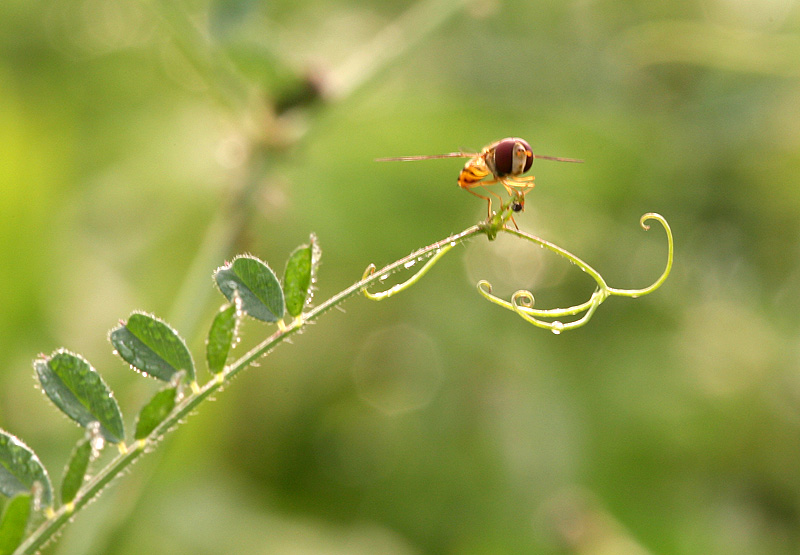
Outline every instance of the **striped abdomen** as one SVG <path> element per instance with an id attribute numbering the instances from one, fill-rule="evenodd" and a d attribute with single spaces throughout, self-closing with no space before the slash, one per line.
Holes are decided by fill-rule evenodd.
<path id="1" fill-rule="evenodd" d="M 474 187 L 482 180 L 490 174 L 490 171 L 487 166 L 482 155 L 480 156 L 476 156 L 468 161 L 460 173 L 458 179 L 458 183 L 459 187 L 466 189 Z"/>

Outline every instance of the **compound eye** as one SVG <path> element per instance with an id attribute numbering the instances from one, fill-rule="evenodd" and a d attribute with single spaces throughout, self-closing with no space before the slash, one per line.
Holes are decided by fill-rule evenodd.
<path id="1" fill-rule="evenodd" d="M 519 145 L 521 145 L 521 153 L 524 153 L 524 165 L 520 173 L 524 173 L 528 171 L 531 167 L 533 162 L 533 155 L 532 150 L 530 144 L 526 141 L 522 139 L 517 139 Z"/>
<path id="2" fill-rule="evenodd" d="M 507 138 L 498 142 L 495 147 L 494 158 L 495 166 L 498 177 L 503 177 L 512 173 L 514 168 L 515 146 L 518 140 L 513 138 Z"/>
<path id="3" fill-rule="evenodd" d="M 522 211 L 524 207 L 522 203 L 517 201 L 516 201 L 511 204 L 511 208 L 513 212 L 518 212 Z"/>

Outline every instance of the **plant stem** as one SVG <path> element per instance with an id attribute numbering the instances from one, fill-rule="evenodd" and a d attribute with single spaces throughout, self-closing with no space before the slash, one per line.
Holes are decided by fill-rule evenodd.
<path id="1" fill-rule="evenodd" d="M 122 452 L 96 473 L 80 490 L 71 504 L 63 505 L 56 510 L 53 516 L 41 524 L 15 551 L 15 555 L 31 555 L 38 552 L 77 512 L 96 496 L 116 477 L 163 438 L 165 434 L 180 424 L 204 401 L 226 384 L 237 374 L 248 367 L 276 346 L 301 329 L 305 324 L 313 321 L 329 310 L 383 278 L 406 267 L 409 263 L 480 234 L 486 233 L 485 229 L 477 225 L 416 251 L 363 278 L 285 326 L 281 327 L 259 344 L 227 367 L 224 371 L 186 396 L 146 439 L 121 447 Z"/>
<path id="2" fill-rule="evenodd" d="M 595 280 L 598 287 L 587 302 L 564 309 L 537 310 L 532 308 L 533 294 L 526 291 L 517 291 L 510 303 L 491 295 L 491 285 L 484 281 L 478 283 L 479 290 L 484 297 L 515 312 L 531 323 L 557 333 L 582 326 L 589 320 L 599 305 L 610 295 L 634 297 L 650 293 L 662 285 L 671 270 L 673 255 L 673 244 L 671 231 L 665 219 L 657 214 L 645 214 L 640 222 L 645 231 L 650 228 L 644 223 L 651 218 L 659 221 L 665 229 L 668 240 L 668 263 L 662 275 L 653 285 L 643 289 L 631 290 L 610 288 L 596 271 L 576 256 L 550 242 L 523 232 L 506 228 L 505 224 L 510 217 L 512 203 L 504 205 L 486 221 L 413 252 L 375 272 L 371 264 L 361 279 L 316 307 L 294 319 L 287 325 L 281 321 L 276 331 L 262 342 L 231 364 L 201 387 L 192 382 L 190 393 L 179 402 L 168 416 L 153 431 L 146 439 L 135 442 L 130 446 L 120 445 L 120 453 L 83 486 L 72 503 L 62 506 L 21 544 L 14 555 L 29 555 L 37 552 L 68 522 L 70 518 L 134 461 L 162 439 L 166 433 L 179 425 L 198 406 L 238 374 L 303 327 L 352 296 L 364 291 L 373 283 L 381 282 L 394 272 L 409 268 L 424 259 L 430 259 L 410 279 L 382 293 L 367 295 L 376 300 L 385 298 L 415 283 L 443 253 L 459 243 L 483 233 L 491 240 L 502 230 L 520 238 L 539 244 L 578 266 Z M 584 311 L 584 316 L 569 323 L 543 321 L 537 318 L 550 318 L 574 315 Z M 517 301 L 529 301 L 529 306 L 520 305 Z"/>

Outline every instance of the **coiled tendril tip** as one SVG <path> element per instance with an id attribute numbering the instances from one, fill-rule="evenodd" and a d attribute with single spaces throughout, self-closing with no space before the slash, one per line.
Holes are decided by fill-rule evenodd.
<path id="1" fill-rule="evenodd" d="M 479 283 L 478 288 L 482 295 L 493 302 L 513 311 L 527 321 L 539 327 L 549 329 L 556 334 L 579 327 L 587 323 L 599 305 L 612 295 L 636 298 L 653 292 L 663 284 L 671 270 L 673 259 L 673 239 L 670 227 L 662 215 L 655 213 L 647 213 L 640 218 L 640 224 L 644 230 L 649 230 L 648 220 L 657 220 L 664 227 L 668 241 L 668 257 L 665 269 L 660 277 L 651 286 L 641 289 L 618 289 L 609 287 L 599 273 L 578 257 L 551 243 L 529 234 L 504 228 L 505 231 L 539 245 L 565 258 L 576 265 L 595 280 L 597 287 L 589 299 L 583 303 L 566 308 L 546 309 L 533 309 L 534 297 L 530 291 L 522 290 L 514 292 L 509 303 L 491 294 L 491 284 L 485 280 Z M 559 318 L 575 316 L 582 313 L 581 317 L 569 322 L 562 322 Z"/>
<path id="2" fill-rule="evenodd" d="M 549 330 L 556 334 L 582 326 L 588 322 L 598 307 L 610 296 L 624 296 L 635 298 L 651 293 L 662 285 L 670 273 L 673 261 L 673 239 L 671 229 L 662 215 L 655 213 L 646 213 L 640 219 L 640 225 L 646 231 L 650 229 L 649 220 L 657 220 L 666 232 L 668 244 L 668 254 L 666 266 L 661 276 L 651 286 L 641 289 L 620 289 L 609 287 L 601 275 L 588 264 L 568 251 L 543 239 L 506 226 L 511 209 L 509 204 L 501 207 L 501 211 L 492 215 L 488 220 L 463 232 L 433 244 L 387 266 L 376 272 L 375 264 L 370 264 L 364 272 L 360 285 L 365 296 L 372 300 L 382 300 L 408 288 L 415 283 L 447 252 L 458 243 L 477 234 L 486 234 L 491 240 L 501 231 L 529 241 L 552 252 L 576 265 L 596 282 L 596 289 L 587 301 L 564 308 L 542 309 L 534 308 L 535 298 L 532 292 L 527 290 L 517 290 L 508 301 L 493 294 L 491 282 L 481 279 L 477 284 L 478 292 L 487 300 L 514 312 L 533 325 Z M 367 288 L 376 281 L 383 281 L 393 272 L 409 268 L 426 259 L 425 263 L 407 280 L 380 292 L 370 293 Z"/>

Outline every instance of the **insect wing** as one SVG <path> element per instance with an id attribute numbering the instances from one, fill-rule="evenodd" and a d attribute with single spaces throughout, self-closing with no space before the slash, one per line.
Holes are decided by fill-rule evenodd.
<path id="1" fill-rule="evenodd" d="M 583 163 L 584 161 L 580 159 L 557 157 L 533 154 L 533 158 L 537 159 L 541 159 L 555 161 L 564 162 Z"/>
<path id="2" fill-rule="evenodd" d="M 375 159 L 375 161 L 413 161 L 431 159 L 454 158 L 471 158 L 477 155 L 473 153 L 459 152 L 450 153 L 435 155 L 422 155 L 412 156 L 392 157 Z"/>

